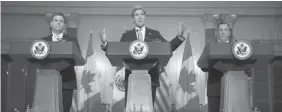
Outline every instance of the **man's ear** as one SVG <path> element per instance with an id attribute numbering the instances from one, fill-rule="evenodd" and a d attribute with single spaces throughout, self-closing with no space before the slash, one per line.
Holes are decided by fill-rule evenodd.
<path id="1" fill-rule="evenodd" d="M 217 39 L 218 35 L 219 37 L 218 30 L 216 27 L 214 31 L 214 35 Z"/>
<path id="2" fill-rule="evenodd" d="M 50 21 L 50 25 L 52 28 L 52 21 Z"/>
<path id="3" fill-rule="evenodd" d="M 232 36 L 232 31 L 233 30 L 229 29 L 229 35 Z"/>
<path id="4" fill-rule="evenodd" d="M 64 34 L 67 34 L 67 27 L 65 25 L 63 29 Z"/>

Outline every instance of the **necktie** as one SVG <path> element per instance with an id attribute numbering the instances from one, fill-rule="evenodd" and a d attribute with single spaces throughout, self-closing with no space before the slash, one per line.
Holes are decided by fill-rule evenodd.
<path id="1" fill-rule="evenodd" d="M 138 36 L 138 40 L 143 41 L 143 38 L 141 30 L 142 31 L 141 27 L 138 31 L 137 29 Z"/>

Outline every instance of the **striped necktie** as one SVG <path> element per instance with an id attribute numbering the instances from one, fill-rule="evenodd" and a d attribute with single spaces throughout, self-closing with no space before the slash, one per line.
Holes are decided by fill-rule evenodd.
<path id="1" fill-rule="evenodd" d="M 143 41 L 143 38 L 141 30 L 142 31 L 141 27 L 140 29 L 137 29 L 138 39 L 138 40 Z"/>

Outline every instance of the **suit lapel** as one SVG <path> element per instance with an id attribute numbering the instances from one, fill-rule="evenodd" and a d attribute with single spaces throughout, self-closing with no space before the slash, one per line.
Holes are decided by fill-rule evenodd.
<path id="1" fill-rule="evenodd" d="M 147 27 L 146 28 L 145 33 L 145 37 L 144 41 L 148 41 L 149 42 L 153 40 L 151 36 L 152 34 L 152 30 Z"/>
<path id="2" fill-rule="evenodd" d="M 144 41 L 148 40 L 148 33 L 150 32 L 149 29 L 150 28 L 145 27 L 145 32 Z"/>
<path id="3" fill-rule="evenodd" d="M 150 29 L 147 27 L 145 27 L 145 32 L 144 41 L 149 40 L 147 39 L 151 40 L 149 38 L 151 34 L 151 29 Z M 130 34 L 134 37 L 134 41 L 135 40 L 139 39 L 137 37 L 137 33 L 134 27 L 131 32 L 133 34 Z"/>
<path id="4" fill-rule="evenodd" d="M 67 35 L 63 34 L 62 39 L 63 40 L 69 41 L 67 40 L 67 38 L 68 40 Z"/>
<path id="5" fill-rule="evenodd" d="M 152 36 L 152 30 L 147 27 L 145 27 L 145 32 L 144 41 L 148 41 L 152 40 L 151 37 L 152 39 L 151 34 Z M 130 32 L 131 37 L 130 38 L 134 38 L 133 41 L 138 39 L 136 33 L 135 28 L 133 28 Z M 132 39 L 130 39 L 130 40 L 131 40 Z"/>
<path id="6" fill-rule="evenodd" d="M 131 38 L 134 38 L 133 41 L 137 40 L 137 36 L 136 33 L 135 28 L 133 28 L 130 33 L 132 34 L 129 34 L 133 36 Z M 130 39 L 130 40 L 131 40 L 132 39 Z"/>
<path id="7" fill-rule="evenodd" d="M 71 39 L 68 35 L 64 34 L 63 35 L 62 40 L 65 41 L 71 41 Z"/>
<path id="8" fill-rule="evenodd" d="M 49 36 L 48 35 L 46 39 L 45 37 L 45 41 L 52 41 L 52 35 L 51 33 Z"/>
<path id="9" fill-rule="evenodd" d="M 146 29 L 145 32 L 145 37 L 144 41 L 145 41 L 148 40 L 146 41 L 150 40 L 151 32 L 151 28 L 150 30 L 147 26 L 145 29 Z"/>

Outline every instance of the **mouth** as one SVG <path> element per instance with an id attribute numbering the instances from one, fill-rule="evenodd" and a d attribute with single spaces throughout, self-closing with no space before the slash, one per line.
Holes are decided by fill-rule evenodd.
<path id="1" fill-rule="evenodd" d="M 54 26 L 58 29 L 61 29 L 61 27 L 59 26 Z"/>

